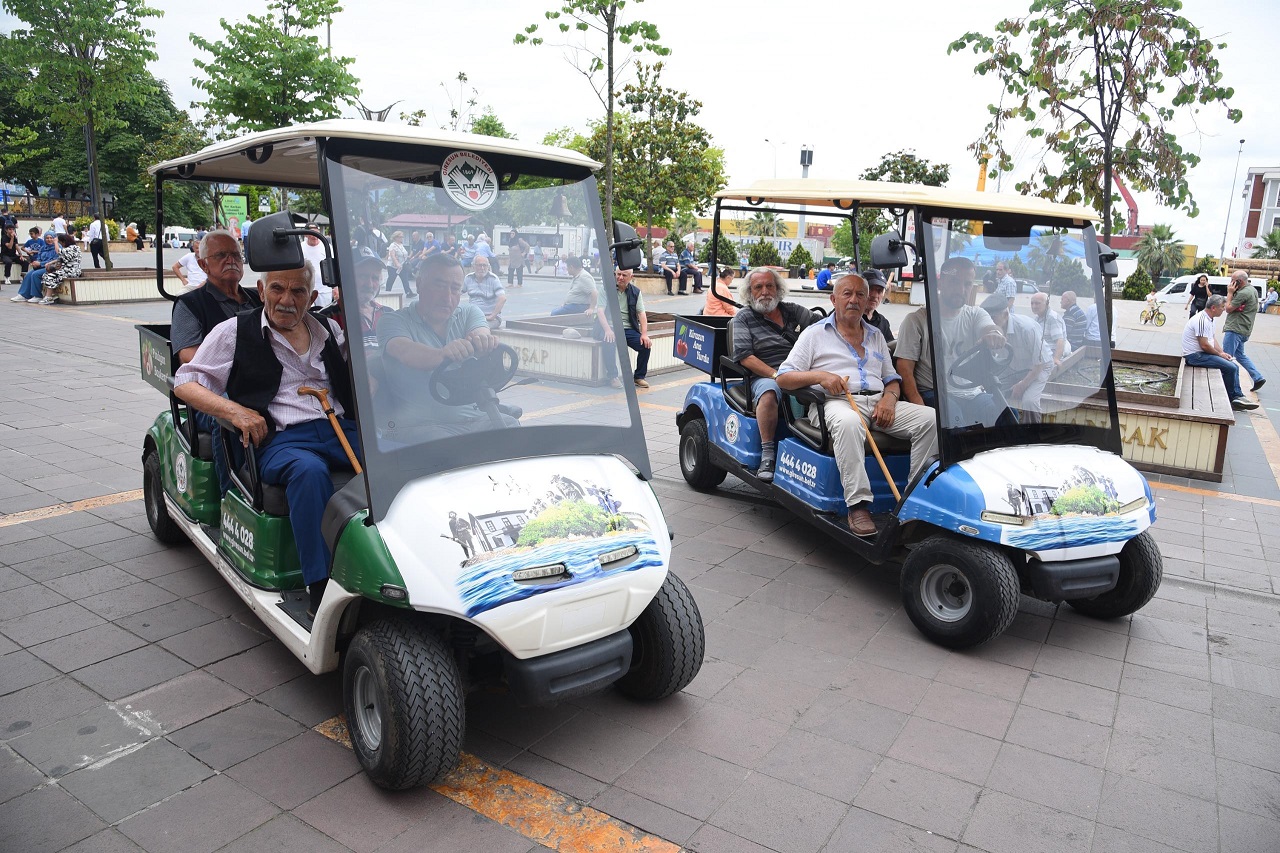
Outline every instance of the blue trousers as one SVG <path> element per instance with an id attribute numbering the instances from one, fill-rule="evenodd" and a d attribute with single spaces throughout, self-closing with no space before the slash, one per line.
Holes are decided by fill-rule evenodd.
<path id="1" fill-rule="evenodd" d="M 31 270 L 24 275 L 18 295 L 27 299 L 43 296 L 42 288 L 43 280 L 46 270 L 43 268 Z"/>
<path id="2" fill-rule="evenodd" d="M 333 492 L 330 468 L 349 469 L 350 463 L 328 419 L 318 419 L 291 426 L 276 433 L 257 453 L 259 473 L 264 483 L 284 485 L 289 505 L 290 518 L 305 584 L 312 585 L 329 576 L 330 554 L 321 532 L 321 523 L 324 510 Z M 360 451 L 355 421 L 343 418 L 339 421 L 352 448 L 359 455 Z"/>
<path id="3" fill-rule="evenodd" d="M 1233 358 L 1248 373 L 1255 384 L 1264 377 L 1246 354 L 1244 348 L 1249 338 L 1236 332 L 1226 331 L 1223 337 L 1223 350 Z"/>
<path id="4" fill-rule="evenodd" d="M 211 445 L 213 456 L 213 463 L 220 489 L 220 494 L 225 494 L 231 485 L 229 470 L 229 464 L 237 464 L 237 460 L 228 460 L 228 454 L 232 452 L 232 448 L 223 448 L 223 441 L 222 430 L 215 417 L 192 409 L 197 432 L 207 432 L 211 434 Z"/>
<path id="5" fill-rule="evenodd" d="M 1218 368 L 1221 372 L 1230 399 L 1235 400 L 1243 395 L 1239 381 L 1239 368 L 1236 362 L 1203 351 L 1184 355 L 1186 363 L 1193 366 Z"/>
<path id="6" fill-rule="evenodd" d="M 550 316 L 559 316 L 573 314 L 580 314 L 585 313 L 590 304 L 587 303 L 566 303 L 550 311 Z"/>

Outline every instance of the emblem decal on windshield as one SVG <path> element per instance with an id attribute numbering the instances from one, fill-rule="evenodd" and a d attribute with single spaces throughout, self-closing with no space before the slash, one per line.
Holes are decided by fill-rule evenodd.
<path id="1" fill-rule="evenodd" d="M 446 157 L 441 166 L 442 184 L 449 197 L 457 204 L 465 209 L 478 212 L 487 209 L 497 200 L 498 183 L 494 171 L 485 159 L 472 152 L 458 151 Z"/>

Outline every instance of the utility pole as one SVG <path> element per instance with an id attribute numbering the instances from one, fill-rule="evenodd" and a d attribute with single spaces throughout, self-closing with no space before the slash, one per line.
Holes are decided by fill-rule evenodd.
<path id="1" fill-rule="evenodd" d="M 1222 242 L 1218 259 L 1220 267 L 1224 261 L 1225 245 L 1228 232 L 1232 206 L 1234 198 L 1234 186 L 1242 156 L 1243 145 L 1246 140 L 1242 139 L 1239 142 L 1239 147 L 1236 166 L 1233 175 L 1226 218 Z"/>
<path id="2" fill-rule="evenodd" d="M 813 149 L 802 143 L 800 160 L 800 164 L 802 168 L 802 179 L 807 179 L 809 168 L 812 164 L 813 160 Z M 805 208 L 802 204 L 798 222 L 797 243 L 805 238 L 806 219 L 804 212 Z"/>

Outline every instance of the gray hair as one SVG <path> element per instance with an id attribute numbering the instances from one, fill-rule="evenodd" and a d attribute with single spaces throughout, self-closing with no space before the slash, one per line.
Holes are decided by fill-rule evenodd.
<path id="1" fill-rule="evenodd" d="M 201 259 L 205 259 L 209 253 L 207 247 L 210 239 L 216 236 L 221 236 L 231 240 L 239 249 L 240 243 L 228 229 L 218 229 L 207 232 L 203 240 L 200 241 L 200 250 L 198 256 Z"/>
<path id="2" fill-rule="evenodd" d="M 1222 306 L 1227 302 L 1226 297 L 1221 295 L 1211 295 L 1206 302 L 1206 309 L 1215 308 Z"/>
<path id="3" fill-rule="evenodd" d="M 284 272 L 288 273 L 297 272 L 301 272 L 307 284 L 309 290 L 313 290 L 315 282 L 315 272 L 313 268 L 310 264 L 305 264 L 301 267 L 287 270 L 279 270 L 279 272 Z M 259 279 L 264 285 L 268 283 L 271 273 L 269 272 L 264 272 Z"/>
<path id="4" fill-rule="evenodd" d="M 784 300 L 789 292 L 786 280 L 774 269 L 762 266 L 751 269 L 738 285 L 738 301 L 743 304 L 749 305 L 751 301 L 751 293 L 750 284 L 752 277 L 758 274 L 765 274 L 770 276 L 774 281 L 778 294 L 779 301 Z"/>

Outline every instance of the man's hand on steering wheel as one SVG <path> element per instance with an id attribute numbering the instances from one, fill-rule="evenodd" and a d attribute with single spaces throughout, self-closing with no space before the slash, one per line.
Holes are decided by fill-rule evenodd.
<path id="1" fill-rule="evenodd" d="M 493 351 L 497 347 L 499 342 L 496 336 L 481 330 L 475 330 L 468 334 L 467 339 L 471 344 L 474 350 L 473 354 L 478 356 L 485 355 Z"/>
<path id="2" fill-rule="evenodd" d="M 472 356 L 475 352 L 475 348 L 469 340 L 465 338 L 461 338 L 447 342 L 441 349 L 445 356 L 447 362 L 460 362 Z"/>
<path id="3" fill-rule="evenodd" d="M 1006 345 L 1006 338 L 1003 332 L 997 327 L 992 327 L 985 331 L 983 335 L 983 340 L 989 349 L 994 350 L 1000 349 Z"/>

